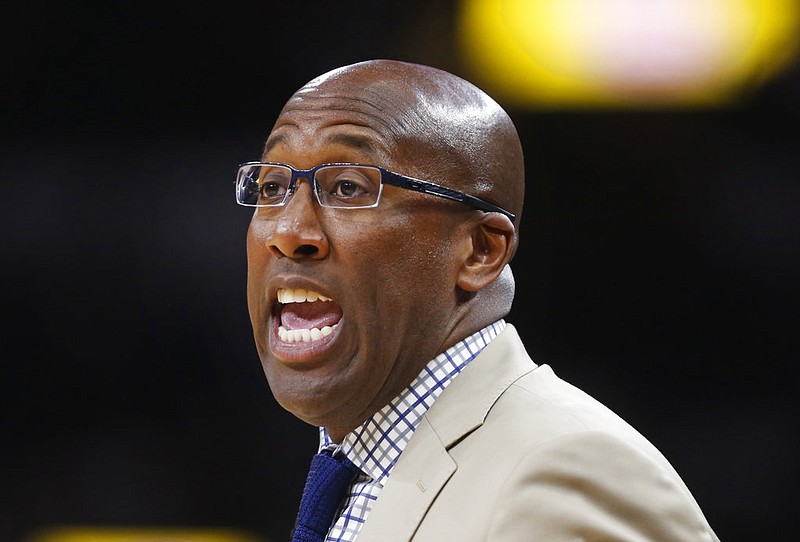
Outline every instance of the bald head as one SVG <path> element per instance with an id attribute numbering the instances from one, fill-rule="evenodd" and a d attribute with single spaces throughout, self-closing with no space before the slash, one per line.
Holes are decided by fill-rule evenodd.
<path id="1" fill-rule="evenodd" d="M 522 150 L 517 132 L 509 116 L 493 99 L 474 85 L 452 74 L 429 66 L 389 60 L 372 60 L 335 69 L 312 80 L 295 93 L 285 106 L 282 115 L 300 105 L 306 110 L 316 99 L 336 97 L 344 108 L 363 108 L 364 115 L 379 120 L 385 130 L 383 136 L 391 150 L 393 161 L 417 165 L 405 174 L 433 180 L 492 202 L 516 214 L 518 226 L 524 194 L 524 166 Z"/>
<path id="2" fill-rule="evenodd" d="M 509 313 L 515 291 L 509 266 L 519 237 L 509 214 L 477 200 L 460 200 L 444 187 L 478 197 L 519 216 L 523 197 L 523 161 L 521 147 L 512 121 L 497 103 L 473 85 L 449 73 L 431 67 L 379 59 L 340 68 L 308 82 L 287 101 L 269 135 L 258 174 L 258 198 L 270 202 L 285 195 L 280 205 L 268 204 L 256 208 L 248 233 L 248 303 L 257 345 L 271 389 L 281 404 L 307 422 L 325 426 L 336 442 L 397 396 L 436 355 Z M 297 293 L 327 302 L 299 308 L 283 301 Z M 342 201 L 374 201 L 374 206 L 323 205 L 324 198 Z M 321 334 L 313 336 L 307 326 L 316 324 Z M 295 169 L 290 178 L 284 165 Z M 383 170 L 378 181 L 375 166 Z"/>

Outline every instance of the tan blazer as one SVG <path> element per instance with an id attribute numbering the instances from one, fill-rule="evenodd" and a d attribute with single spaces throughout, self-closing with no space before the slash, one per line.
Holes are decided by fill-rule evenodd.
<path id="1" fill-rule="evenodd" d="M 547 365 L 537 366 L 530 360 L 515 329 L 510 325 L 455 379 L 422 420 L 376 502 L 358 538 L 358 542 L 551 541 L 718 541 L 690 492 L 665 458 L 638 432 L 592 397 L 558 378 Z"/>

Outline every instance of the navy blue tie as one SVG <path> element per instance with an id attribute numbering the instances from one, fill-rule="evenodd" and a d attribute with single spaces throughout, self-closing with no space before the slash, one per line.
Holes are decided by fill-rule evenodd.
<path id="1" fill-rule="evenodd" d="M 361 472 L 355 465 L 345 458 L 338 459 L 331 456 L 331 451 L 324 450 L 313 457 L 304 489 L 292 538 L 292 542 L 320 542 L 324 541 L 331 526 L 334 521 L 334 517 L 346 494 L 347 490 L 354 477 Z"/>

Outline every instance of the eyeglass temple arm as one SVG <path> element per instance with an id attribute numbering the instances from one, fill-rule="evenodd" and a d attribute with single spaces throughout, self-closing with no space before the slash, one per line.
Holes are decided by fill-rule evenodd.
<path id="1" fill-rule="evenodd" d="M 491 212 L 497 212 L 507 216 L 513 223 L 515 219 L 514 214 L 498 206 L 484 200 L 471 195 L 436 184 L 421 180 L 403 176 L 389 172 L 389 175 L 384 175 L 384 182 L 391 185 L 444 198 L 454 201 L 467 204 L 484 211 Z"/>

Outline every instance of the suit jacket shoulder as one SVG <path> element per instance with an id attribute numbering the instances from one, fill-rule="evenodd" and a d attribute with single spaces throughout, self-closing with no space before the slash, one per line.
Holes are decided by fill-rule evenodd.
<path id="1" fill-rule="evenodd" d="M 538 366 L 530 360 L 514 328 L 510 325 L 456 378 L 428 412 L 398 462 L 359 535 L 359 542 L 470 540 L 494 541 L 551 540 L 700 541 L 717 539 L 692 496 L 676 472 L 654 446 L 616 414 L 585 393 L 558 378 L 549 366 Z"/>

